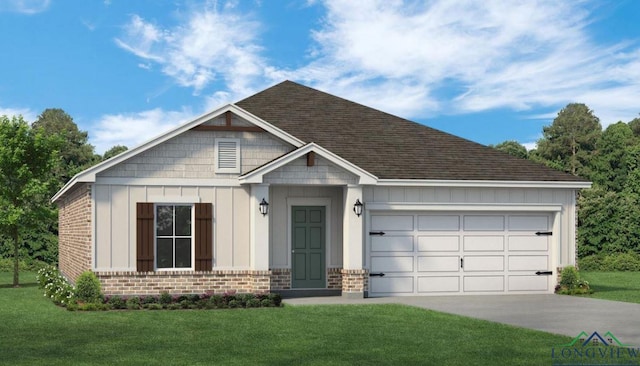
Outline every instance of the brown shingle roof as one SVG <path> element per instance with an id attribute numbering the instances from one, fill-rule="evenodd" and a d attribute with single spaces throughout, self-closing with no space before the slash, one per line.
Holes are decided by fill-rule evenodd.
<path id="1" fill-rule="evenodd" d="M 513 181 L 550 181 L 585 182 L 585 180 L 531 161 L 517 158 L 477 143 L 401 118 L 289 81 L 285 81 L 236 103 L 240 107 L 307 143 L 314 142 L 382 179 L 486 180 Z"/>

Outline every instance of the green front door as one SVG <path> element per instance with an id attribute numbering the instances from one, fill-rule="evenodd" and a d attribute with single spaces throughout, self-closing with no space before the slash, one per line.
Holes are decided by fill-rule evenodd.
<path id="1" fill-rule="evenodd" d="M 325 207 L 307 206 L 294 206 L 292 209 L 292 288 L 326 288 L 326 283 L 325 278 L 326 274 L 325 259 L 325 236 L 326 232 L 325 221 Z"/>

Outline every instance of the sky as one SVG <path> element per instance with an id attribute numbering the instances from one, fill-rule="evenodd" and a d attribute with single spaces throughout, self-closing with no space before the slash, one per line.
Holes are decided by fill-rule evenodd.
<path id="1" fill-rule="evenodd" d="M 157 0 L 0 0 L 0 115 L 21 115 L 31 123 L 46 108 L 63 108 L 88 135 L 98 154 L 117 144 L 132 147 L 222 105 L 239 101 L 281 81 L 290 80 L 487 145 L 514 139 L 531 149 L 562 108 L 571 103 L 585 103 L 604 125 L 635 119 L 640 113 L 640 0 L 522 0 L 455 0 L 408 1 L 394 0 L 241 0 L 232 1 Z"/>

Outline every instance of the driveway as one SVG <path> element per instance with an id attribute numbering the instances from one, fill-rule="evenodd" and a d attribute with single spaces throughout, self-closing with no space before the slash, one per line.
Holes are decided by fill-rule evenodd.
<path id="1" fill-rule="evenodd" d="M 409 305 L 437 311 L 470 317 L 574 337 L 583 331 L 590 335 L 595 331 L 602 335 L 610 331 L 620 342 L 640 348 L 640 304 L 628 303 L 560 295 L 498 295 L 496 296 L 454 296 L 432 297 L 387 297 L 350 300 L 339 297 L 322 297 L 286 299 L 285 303 L 294 305 L 315 304 L 370 304 L 393 303 Z"/>

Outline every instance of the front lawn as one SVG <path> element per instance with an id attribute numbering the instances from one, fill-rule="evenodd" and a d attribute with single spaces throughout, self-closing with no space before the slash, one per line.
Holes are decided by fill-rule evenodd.
<path id="1" fill-rule="evenodd" d="M 580 271 L 581 277 L 589 282 L 590 286 L 594 290 L 593 294 L 586 296 L 589 297 L 610 300 L 640 303 L 640 272 L 600 272 Z"/>
<path id="2" fill-rule="evenodd" d="M 571 338 L 399 305 L 301 306 L 295 307 L 222 310 L 71 312 L 53 305 L 36 286 L 34 273 L 22 273 L 23 288 L 11 288 L 11 273 L 0 273 L 0 365 L 114 365 L 210 365 L 214 364 L 235 365 L 255 364 L 260 365 L 314 364 L 318 365 L 421 364 L 454 365 L 551 365 L 551 347 L 570 342 Z"/>

